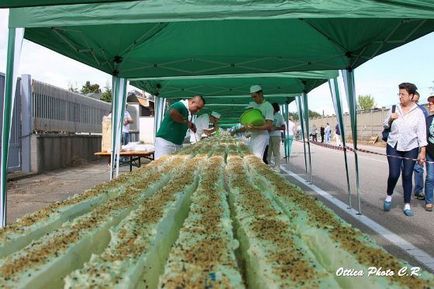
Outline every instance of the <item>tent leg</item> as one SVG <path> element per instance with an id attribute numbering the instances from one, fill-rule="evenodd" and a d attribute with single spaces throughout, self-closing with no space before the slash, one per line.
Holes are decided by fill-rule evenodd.
<path id="1" fill-rule="evenodd" d="M 159 101 L 159 97 L 157 96 L 155 96 L 154 101 L 154 135 L 156 138 L 156 134 L 158 130 L 158 126 L 159 122 L 158 123 L 159 113 L 159 104 L 158 106 Z M 155 138 L 154 139 L 155 141 Z"/>
<path id="2" fill-rule="evenodd" d="M 119 157 L 121 144 L 120 143 L 121 138 L 123 117 L 125 109 L 126 97 L 126 88 L 127 82 L 125 78 L 119 78 L 113 75 L 113 84 L 112 89 L 113 93 L 112 108 L 112 143 L 111 162 L 110 179 L 117 178 L 119 174 Z"/>
<path id="3" fill-rule="evenodd" d="M 305 132 L 304 123 L 303 119 L 304 119 L 303 115 L 304 115 L 303 111 L 303 107 L 300 96 L 296 96 L 297 108 L 298 106 L 298 112 L 301 129 L 301 134 L 303 142 L 304 159 L 305 165 L 305 171 L 306 175 L 308 171 L 307 160 L 306 145 Z"/>
<path id="4" fill-rule="evenodd" d="M 166 101 L 164 98 L 160 97 L 155 97 L 155 133 L 157 132 L 160 126 L 164 116 L 164 106 Z"/>
<path id="5" fill-rule="evenodd" d="M 357 138 L 358 133 L 357 128 L 357 105 L 355 93 L 355 89 L 354 72 L 350 68 L 346 70 L 342 70 L 341 72 L 344 80 L 344 84 L 348 102 L 351 122 L 352 133 L 354 149 L 355 163 L 356 188 L 356 192 L 358 205 L 358 214 L 360 215 L 362 214 L 361 209 L 360 188 L 359 175 L 358 156 L 357 149 L 358 149 L 357 144 L 358 141 Z"/>
<path id="6" fill-rule="evenodd" d="M 286 163 L 289 163 L 290 153 L 289 133 L 289 106 L 288 102 L 286 102 L 283 107 L 285 108 L 285 118 L 286 122 L 285 133 L 285 140 L 284 140 L 286 159 Z M 291 144 L 292 146 L 292 142 L 291 140 Z"/>
<path id="7" fill-rule="evenodd" d="M 6 75 L 5 84 L 5 90 L 3 102 L 2 136 L 1 141 L 1 165 L 0 172 L 1 176 L 0 208 L 0 227 L 5 227 L 7 219 L 7 178 L 8 160 L 9 146 L 15 97 L 18 69 L 24 33 L 24 29 L 20 28 L 16 29 L 10 27 L 8 36 L 7 57 Z"/>
<path id="8" fill-rule="evenodd" d="M 346 175 L 347 182 L 348 198 L 348 209 L 352 208 L 351 190 L 349 174 L 347 155 L 345 135 L 343 117 L 342 104 L 340 96 L 337 78 L 328 81 L 331 94 L 334 107 L 338 122 L 339 128 L 341 133 L 343 149 L 344 149 L 344 156 Z"/>
<path id="9" fill-rule="evenodd" d="M 288 163 L 288 156 L 286 142 L 287 144 L 286 139 L 287 135 L 285 129 L 284 133 L 283 140 L 284 151 L 286 163 Z M 281 110 L 283 113 L 284 120 L 285 119 L 287 119 L 288 115 L 287 107 L 284 105 L 280 105 Z M 287 126 L 287 122 L 285 121 L 286 126 Z"/>
<path id="10" fill-rule="evenodd" d="M 307 142 L 309 166 L 309 179 L 311 183 L 313 183 L 312 168 L 312 161 L 310 144 L 309 135 L 309 114 L 308 103 L 307 94 L 305 93 L 303 93 L 303 103 L 304 115 L 305 129 L 308 142 L 307 140 Z"/>

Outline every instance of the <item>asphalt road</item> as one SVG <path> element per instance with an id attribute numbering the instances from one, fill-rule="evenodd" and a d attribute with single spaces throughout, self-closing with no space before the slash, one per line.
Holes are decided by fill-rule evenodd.
<path id="1" fill-rule="evenodd" d="M 415 213 L 415 217 L 408 217 L 403 214 L 403 193 L 401 179 L 397 183 L 393 198 L 393 206 L 391 212 L 384 212 L 382 208 L 386 192 L 388 169 L 386 157 L 377 155 L 359 152 L 358 156 L 359 164 L 361 210 L 362 214 L 368 217 L 430 255 L 434 257 L 434 213 L 424 211 L 424 201 L 412 199 L 412 207 Z M 345 171 L 344 152 L 311 144 L 313 184 L 342 201 L 348 204 L 348 189 Z M 355 220 L 348 216 L 325 200 L 324 203 L 333 209 L 342 217 L 373 237 L 380 245 L 393 254 L 413 264 L 421 265 L 405 252 Z M 299 142 L 294 142 L 292 155 L 286 168 L 305 179 L 310 179 L 305 170 L 303 144 Z M 353 208 L 358 209 L 355 186 L 355 170 L 354 153 L 347 152 L 349 168 Z M 318 194 L 293 178 L 287 177 L 292 181 L 301 186 L 307 193 L 316 195 Z M 360 146 L 364 148 L 376 152 L 385 153 L 385 148 L 369 146 Z"/>

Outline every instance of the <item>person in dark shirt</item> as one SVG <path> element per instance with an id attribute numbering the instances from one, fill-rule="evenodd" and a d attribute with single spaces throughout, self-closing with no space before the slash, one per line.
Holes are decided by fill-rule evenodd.
<path id="1" fill-rule="evenodd" d="M 423 165 L 419 165 L 416 161 L 416 163 L 414 167 L 414 182 L 415 184 L 413 192 L 415 197 L 416 198 L 420 200 L 424 200 L 425 196 L 423 192 L 424 188 L 424 169 Z M 429 115 L 429 114 L 427 110 L 424 106 L 419 104 L 420 94 L 416 91 L 412 99 L 415 104 L 421 109 L 426 119 Z"/>
<path id="2" fill-rule="evenodd" d="M 428 212 L 433 210 L 433 201 L 434 179 L 434 120 L 434 114 L 432 114 L 426 118 L 427 128 L 427 141 L 428 143 L 426 151 L 426 158 L 427 162 L 426 164 L 426 168 L 427 174 L 426 172 L 425 189 L 425 208 Z M 434 113 L 434 95 L 428 96 L 429 113 Z"/>
<path id="3" fill-rule="evenodd" d="M 324 143 L 325 129 L 322 125 L 320 128 L 321 143 Z"/>

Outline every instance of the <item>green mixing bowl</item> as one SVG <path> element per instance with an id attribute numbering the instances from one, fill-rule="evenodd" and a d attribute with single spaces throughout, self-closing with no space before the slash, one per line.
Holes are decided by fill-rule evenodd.
<path id="1" fill-rule="evenodd" d="M 258 109 L 253 108 L 246 110 L 240 117 L 240 123 L 245 126 L 248 125 L 259 126 L 264 124 L 265 122 L 265 120 L 260 110 Z"/>

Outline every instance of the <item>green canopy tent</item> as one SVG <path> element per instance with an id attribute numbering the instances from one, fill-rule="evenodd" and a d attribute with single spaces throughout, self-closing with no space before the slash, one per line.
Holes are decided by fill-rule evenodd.
<path id="1" fill-rule="evenodd" d="M 130 0 L 2 0 L 0 3 L 0 8 L 12 8 L 25 7 L 40 6 L 61 5 L 72 4 L 95 3 L 117 2 L 128 1 L 132 1 Z"/>
<path id="2" fill-rule="evenodd" d="M 354 84 L 352 70 L 375 56 L 434 31 L 434 3 L 430 1 L 411 1 L 393 0 L 380 2 L 375 0 L 305 1 L 235 1 L 231 2 L 209 1 L 150 0 L 92 4 L 84 4 L 42 7 L 16 8 L 10 10 L 10 36 L 6 82 L 4 125 L 2 140 L 2 188 L 1 200 L 5 202 L 6 180 L 6 170 L 11 111 L 13 103 L 12 92 L 14 65 L 15 38 L 25 27 L 25 38 L 84 63 L 113 75 L 121 81 L 139 77 L 186 76 L 213 74 L 271 73 L 279 72 L 346 69 L 348 73 L 347 84 Z M 355 106 L 353 85 L 348 85 L 350 104 Z M 353 119 L 353 134 L 357 133 Z M 115 94 L 114 99 L 124 96 Z M 119 112 L 114 109 L 115 119 Z"/>

